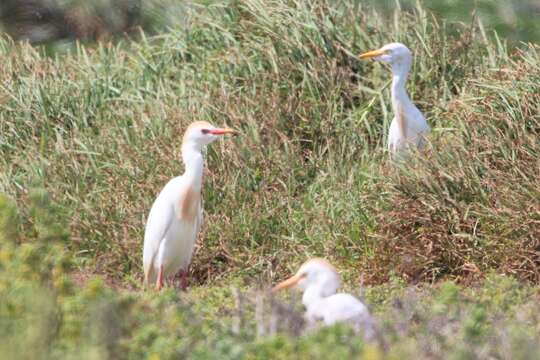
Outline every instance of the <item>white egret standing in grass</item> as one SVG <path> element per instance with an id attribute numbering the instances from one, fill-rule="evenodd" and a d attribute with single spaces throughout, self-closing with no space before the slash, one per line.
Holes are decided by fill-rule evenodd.
<path id="1" fill-rule="evenodd" d="M 339 322 L 351 324 L 356 331 L 364 330 L 364 338 L 370 339 L 373 335 L 373 321 L 366 306 L 352 295 L 345 293 L 335 293 L 340 285 L 340 278 L 335 268 L 324 259 L 315 258 L 307 261 L 303 264 L 295 275 L 273 287 L 272 292 L 274 293 L 282 289 L 293 287 L 297 287 L 303 290 L 302 302 L 306 309 L 305 319 L 310 327 L 321 321 L 326 325 L 332 325 Z"/>
<path id="2" fill-rule="evenodd" d="M 416 145 L 420 150 L 423 146 L 425 141 L 424 136 L 429 133 L 430 129 L 423 115 L 415 105 L 411 102 L 405 88 L 405 85 L 412 62 L 412 56 L 410 50 L 404 45 L 400 43 L 392 43 L 384 46 L 380 49 L 364 53 L 359 55 L 360 59 L 373 58 L 390 64 L 393 76 L 391 91 L 391 97 L 394 116 L 389 129 L 388 138 L 388 148 L 391 153 L 396 154 L 403 150 L 409 145 Z"/>
<path id="3" fill-rule="evenodd" d="M 226 128 L 217 128 L 206 122 L 201 121 L 190 124 L 184 135 L 181 152 L 185 168 L 184 174 L 171 180 L 167 183 L 154 202 L 150 211 L 146 225 L 144 241 L 143 263 L 145 276 L 145 287 L 153 283 L 158 290 L 163 287 L 164 280 L 180 271 L 182 287 L 185 288 L 187 281 L 187 272 L 191 259 L 196 238 L 202 221 L 203 213 L 201 192 L 204 164 L 202 150 L 204 146 L 214 141 L 221 135 L 233 133 L 233 130 Z"/>

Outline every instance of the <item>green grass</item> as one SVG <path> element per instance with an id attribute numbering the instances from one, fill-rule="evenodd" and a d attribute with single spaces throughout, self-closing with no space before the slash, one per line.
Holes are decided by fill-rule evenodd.
<path id="1" fill-rule="evenodd" d="M 526 358 L 539 347 L 535 316 L 538 270 L 540 147 L 540 61 L 538 48 L 532 45 L 509 51 L 503 41 L 491 42 L 478 22 L 466 25 L 439 21 L 421 8 L 388 17 L 355 2 L 241 0 L 225 5 L 187 6 L 180 22 L 166 33 L 133 41 L 76 46 L 54 54 L 4 38 L 0 40 L 0 192 L 7 195 L 0 220 L 1 318 L 11 320 L 1 331 L 11 335 L 0 346 L 18 354 L 26 337 L 52 358 L 75 357 L 81 348 L 87 358 L 140 358 L 160 353 L 161 358 L 176 358 L 186 352 L 200 358 L 279 358 L 298 353 L 305 357 L 322 357 L 335 350 L 346 356 L 405 356 L 473 358 L 504 357 Z M 179 155 L 182 132 L 195 119 L 238 128 L 242 136 L 213 144 L 208 150 L 204 189 L 205 221 L 193 261 L 191 291 L 185 295 L 169 290 L 160 295 L 141 292 L 141 253 L 145 219 L 153 199 L 168 179 L 183 172 Z M 363 278 L 365 300 L 379 320 L 383 334 L 376 344 L 366 345 L 343 328 L 296 337 L 294 323 L 279 330 L 277 335 L 257 337 L 254 304 L 247 304 L 242 316 L 236 315 L 231 286 L 239 287 L 241 295 L 285 277 L 310 256 L 325 256 L 340 269 L 348 290 L 358 292 L 358 279 Z M 428 154 L 411 157 L 409 164 L 392 164 L 385 151 L 386 131 L 391 118 L 388 68 L 350 56 L 392 41 L 403 41 L 416 54 L 408 89 L 433 129 Z M 36 355 L 26 346 L 27 358 Z M 44 296 L 28 297 L 37 291 Z"/>

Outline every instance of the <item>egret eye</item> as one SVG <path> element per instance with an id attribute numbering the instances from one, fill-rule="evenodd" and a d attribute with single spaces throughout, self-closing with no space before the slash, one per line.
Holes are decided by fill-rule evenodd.
<path id="1" fill-rule="evenodd" d="M 201 132 L 202 134 L 206 135 L 210 133 L 210 130 L 208 129 L 202 129 Z"/>

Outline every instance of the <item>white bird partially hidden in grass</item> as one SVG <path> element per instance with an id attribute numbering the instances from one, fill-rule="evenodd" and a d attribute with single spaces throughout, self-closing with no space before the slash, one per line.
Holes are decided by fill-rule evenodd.
<path id="1" fill-rule="evenodd" d="M 407 146 L 414 145 L 420 149 L 424 148 L 425 136 L 430 132 L 430 128 L 421 112 L 411 101 L 406 91 L 405 85 L 412 62 L 412 55 L 409 49 L 404 45 L 400 43 L 390 43 L 377 50 L 367 52 L 359 55 L 360 59 L 373 58 L 388 63 L 391 67 L 393 76 L 391 90 L 392 107 L 394 112 L 394 117 L 389 128 L 388 139 L 388 149 L 392 154 L 396 154 L 407 148 Z"/>
<path id="2" fill-rule="evenodd" d="M 307 261 L 303 264 L 295 275 L 273 287 L 272 292 L 274 293 L 282 289 L 293 287 L 299 287 L 303 292 L 302 302 L 306 309 L 305 318 L 309 327 L 314 327 L 320 320 L 325 325 L 332 325 L 338 323 L 347 323 L 353 327 L 356 331 L 364 331 L 364 339 L 370 339 L 374 334 L 373 321 L 366 306 L 355 297 L 347 293 L 335 293 L 340 285 L 340 278 L 335 268 L 324 259 L 315 258 Z"/>
<path id="3" fill-rule="evenodd" d="M 145 287 L 153 283 L 158 290 L 163 287 L 164 280 L 181 270 L 182 289 L 187 285 L 187 271 L 190 264 L 195 242 L 202 221 L 203 213 L 201 192 L 204 163 L 202 151 L 204 146 L 214 141 L 221 135 L 235 132 L 229 128 L 217 128 L 206 122 L 200 121 L 191 124 L 187 129 L 184 135 L 181 152 L 185 168 L 184 174 L 171 180 L 167 183 L 154 202 L 150 211 L 146 226 L 144 240 L 143 264 L 145 276 Z"/>

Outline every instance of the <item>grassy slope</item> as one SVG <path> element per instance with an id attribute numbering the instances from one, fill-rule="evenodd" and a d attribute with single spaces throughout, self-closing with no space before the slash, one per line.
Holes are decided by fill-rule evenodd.
<path id="1" fill-rule="evenodd" d="M 206 350 L 202 335 L 209 336 L 210 350 L 251 352 L 251 329 L 242 338 L 228 333 L 232 304 L 227 284 L 252 285 L 282 278 L 310 256 L 326 256 L 342 270 L 348 288 L 354 288 L 359 276 L 376 285 L 397 277 L 412 282 L 445 278 L 476 279 L 495 270 L 537 283 L 540 210 L 538 206 L 540 78 L 538 49 L 531 47 L 509 56 L 503 45 L 489 43 L 478 28 L 439 23 L 419 8 L 415 14 L 402 13 L 388 19 L 358 5 L 322 1 L 312 6 L 299 2 L 245 0 L 228 7 L 186 8 L 181 26 L 164 35 L 136 42 L 75 48 L 71 53 L 53 58 L 42 56 L 37 49 L 5 40 L 0 43 L 3 70 L 0 79 L 0 190 L 16 200 L 23 219 L 20 238 L 41 237 L 28 189 L 41 186 L 51 194 L 58 220 L 70 223 L 69 241 L 63 240 L 76 272 L 104 274 L 120 287 L 139 287 L 144 218 L 155 195 L 169 178 L 182 172 L 178 154 L 182 131 L 191 121 L 203 119 L 241 129 L 242 136 L 209 147 L 204 190 L 206 221 L 193 265 L 194 290 L 187 302 L 217 297 L 206 307 L 194 307 L 202 319 L 195 335 L 184 337 L 177 327 L 190 321 L 171 291 L 153 300 L 151 295 L 117 294 L 92 283 L 79 292 L 52 281 L 59 294 L 51 295 L 64 317 L 55 351 L 64 351 L 86 337 L 90 351 L 166 353 L 180 348 Z M 456 315 L 443 317 L 442 340 L 451 342 L 432 351 L 447 352 L 471 322 L 485 324 L 480 343 L 488 347 L 487 338 L 507 339 L 494 325 L 498 316 L 525 334 L 515 341 L 526 341 L 538 329 L 515 320 L 518 313 L 530 311 L 532 290 L 509 279 L 493 292 L 521 310 L 509 314 L 494 300 L 477 298 L 477 294 L 442 288 L 442 301 L 429 289 L 420 291 L 408 312 L 424 314 L 426 319 L 400 333 L 395 321 L 389 320 L 397 336 L 390 341 L 398 352 L 421 349 L 414 332 L 431 333 L 430 322 L 449 306 L 456 306 Z M 391 119 L 387 69 L 377 64 L 361 63 L 348 55 L 391 41 L 405 42 L 416 55 L 408 89 L 434 129 L 430 153 L 407 166 L 392 166 L 384 153 L 385 131 Z M 315 341 L 275 338 L 254 346 L 259 356 L 283 343 L 288 351 L 327 341 L 330 348 L 343 339 L 331 331 Z M 366 295 L 376 313 L 387 314 L 402 285 L 374 286 Z M 118 330 L 109 323 L 85 325 L 93 298 L 123 320 Z M 122 341 L 106 345 L 83 332 L 112 327 Z M 363 351 L 361 343 L 344 341 L 343 351 Z M 519 294 L 505 293 L 507 281 Z M 484 351 L 471 345 L 463 351 Z M 491 289 L 488 281 L 477 293 Z M 508 338 L 509 349 L 520 348 Z"/>

